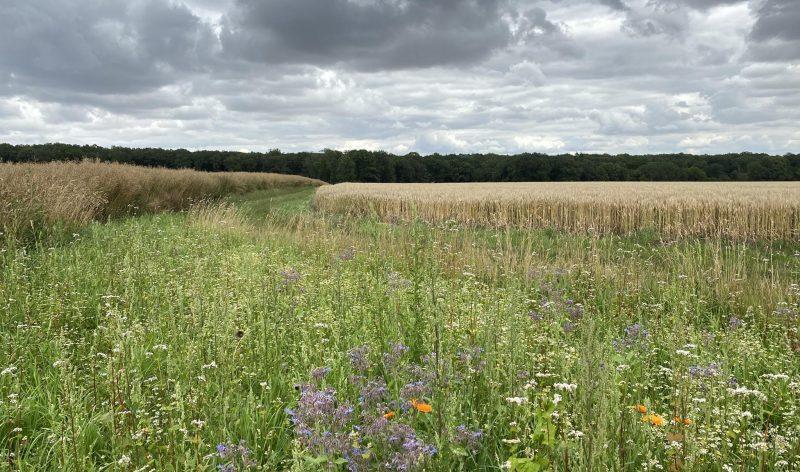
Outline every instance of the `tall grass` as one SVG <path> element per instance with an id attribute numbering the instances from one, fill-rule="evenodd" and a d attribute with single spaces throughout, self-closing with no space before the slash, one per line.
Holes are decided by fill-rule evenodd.
<path id="1" fill-rule="evenodd" d="M 798 245 L 762 245 L 693 240 L 667 244 L 639 244 L 635 239 L 570 235 L 544 231 L 469 229 L 444 225 L 387 225 L 369 219 L 324 217 L 317 213 L 255 213 L 268 205 L 258 200 L 241 212 L 244 203 L 194 207 L 190 212 L 141 216 L 92 225 L 69 245 L 0 253 L 0 438 L 1 470 L 231 470 L 586 471 L 788 471 L 800 468 L 800 401 Z"/>
<path id="2" fill-rule="evenodd" d="M 210 173 L 187 170 L 154 169 L 113 163 L 87 162 L 76 163 L 18 164 L 0 164 L 0 231 L 13 238 L 23 238 L 54 230 L 81 227 L 93 219 L 114 217 L 141 213 L 183 209 L 200 200 L 214 199 L 230 194 L 282 187 L 321 185 L 321 181 L 298 176 L 264 173 Z"/>
<path id="3" fill-rule="evenodd" d="M 627 234 L 644 230 L 652 230 L 667 238 L 681 238 L 694 236 L 743 240 L 800 238 L 800 182 L 691 183 L 576 182 L 552 183 L 407 184 L 340 184 L 319 189 L 315 198 L 315 206 L 324 211 L 358 215 L 372 214 L 387 221 L 410 221 L 417 218 L 429 222 L 442 222 L 452 220 L 474 226 L 548 228 L 574 233 Z"/>

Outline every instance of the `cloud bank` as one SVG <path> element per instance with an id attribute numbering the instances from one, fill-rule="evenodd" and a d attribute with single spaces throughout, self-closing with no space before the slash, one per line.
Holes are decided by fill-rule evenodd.
<path id="1" fill-rule="evenodd" d="M 707 152 L 752 151 L 780 153 L 800 151 L 800 2 L 793 0 L 379 0 L 182 0 L 0 0 L 0 141 L 16 143 L 65 142 L 84 144 L 263 150 L 277 147 L 288 151 L 362 148 L 404 152 Z"/>

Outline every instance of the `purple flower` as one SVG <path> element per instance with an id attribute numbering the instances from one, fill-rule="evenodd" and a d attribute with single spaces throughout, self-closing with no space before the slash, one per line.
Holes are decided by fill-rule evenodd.
<path id="1" fill-rule="evenodd" d="M 648 331 L 639 323 L 634 324 L 629 326 L 625 328 L 626 337 L 636 339 L 646 339 L 649 335 Z"/>
<path id="2" fill-rule="evenodd" d="M 243 440 L 238 443 L 231 442 L 221 443 L 216 446 L 217 456 L 225 462 L 217 466 L 219 471 L 235 471 L 239 470 L 237 466 L 239 463 L 246 468 L 253 467 L 257 465 L 255 461 L 250 457 L 251 451 Z"/>
<path id="3" fill-rule="evenodd" d="M 788 321 L 794 320 L 800 316 L 800 312 L 795 308 L 788 306 L 780 306 L 774 310 L 774 313 L 777 317 L 782 318 Z"/>
<path id="4" fill-rule="evenodd" d="M 565 308 L 567 313 L 571 320 L 576 321 L 582 318 L 584 313 L 584 306 L 580 303 L 575 303 L 573 300 L 569 299 L 565 303 Z"/>
<path id="5" fill-rule="evenodd" d="M 353 348 L 348 351 L 348 355 L 350 359 L 351 366 L 356 370 L 360 372 L 364 372 L 368 370 L 370 366 L 370 363 L 368 357 L 369 351 L 369 347 L 365 345 Z"/>
<path id="6" fill-rule="evenodd" d="M 430 396 L 431 391 L 430 387 L 426 383 L 422 381 L 417 381 L 409 383 L 402 387 L 400 394 L 401 398 L 406 400 L 415 399 L 420 399 L 426 396 Z"/>
<path id="7" fill-rule="evenodd" d="M 331 372 L 331 368 L 325 367 L 320 367 L 313 369 L 311 372 L 311 376 L 314 380 L 318 382 L 320 381 Z"/>
<path id="8" fill-rule="evenodd" d="M 395 367 L 402 357 L 405 354 L 409 351 L 409 347 L 401 343 L 397 342 L 398 343 L 390 343 L 390 347 L 389 352 L 383 353 L 383 361 L 386 368 L 391 369 Z"/>
<path id="9" fill-rule="evenodd" d="M 534 310 L 530 310 L 528 314 L 528 315 L 533 322 L 538 322 L 544 319 L 544 316 L 538 311 Z"/>
<path id="10" fill-rule="evenodd" d="M 292 268 L 288 268 L 280 272 L 283 279 L 283 286 L 287 286 L 300 280 L 301 279 L 301 275 L 296 269 Z"/>
<path id="11" fill-rule="evenodd" d="M 569 321 L 565 321 L 562 325 L 562 328 L 566 334 L 574 330 L 576 326 L 575 324 Z"/>
<path id="12" fill-rule="evenodd" d="M 623 338 L 612 341 L 614 348 L 619 351 L 633 347 L 644 347 L 646 344 L 649 337 L 649 333 L 640 323 L 636 323 L 625 328 L 625 337 Z"/>
<path id="13" fill-rule="evenodd" d="M 719 375 L 719 367 L 717 363 L 712 363 L 707 366 L 703 366 L 693 365 L 688 368 L 689 373 L 691 378 L 708 378 L 715 377 Z"/>
<path id="14" fill-rule="evenodd" d="M 383 465 L 387 470 L 404 471 L 417 470 L 423 463 L 426 457 L 431 457 L 437 452 L 435 447 L 427 444 L 418 438 L 413 428 L 402 423 L 390 422 L 372 438 L 389 451 L 387 459 Z"/>
<path id="15" fill-rule="evenodd" d="M 472 431 L 464 425 L 456 426 L 453 440 L 465 448 L 474 452 L 478 447 L 483 437 L 483 433 L 480 429 Z"/>
<path id="16" fill-rule="evenodd" d="M 738 329 L 743 325 L 743 321 L 739 318 L 735 316 L 731 316 L 728 322 L 728 327 L 733 330 L 737 330 Z"/>
<path id="17" fill-rule="evenodd" d="M 356 251 L 355 247 L 351 246 L 341 251 L 338 257 L 340 261 L 349 261 L 353 259 L 355 257 Z"/>
<path id="18" fill-rule="evenodd" d="M 354 410 L 350 405 L 338 402 L 335 389 L 329 388 L 321 390 L 313 386 L 306 385 L 301 387 L 301 394 L 296 409 L 286 411 L 291 419 L 298 438 L 301 444 L 317 454 L 332 455 L 342 455 L 349 451 L 352 446 L 349 436 L 348 426 L 351 421 Z"/>
<path id="19" fill-rule="evenodd" d="M 388 393 L 388 390 L 386 384 L 383 380 L 371 380 L 366 385 L 361 392 L 360 402 L 368 406 L 374 405 L 383 400 Z"/>
<path id="20" fill-rule="evenodd" d="M 480 347 L 473 347 L 471 348 L 460 351 L 457 355 L 458 362 L 464 366 L 476 372 L 481 372 L 484 368 L 486 364 L 485 360 L 481 359 L 484 349 Z"/>
<path id="21" fill-rule="evenodd" d="M 224 459 L 228 457 L 230 453 L 230 450 L 227 444 L 219 443 L 216 448 L 217 452 L 217 453 L 219 457 Z"/>

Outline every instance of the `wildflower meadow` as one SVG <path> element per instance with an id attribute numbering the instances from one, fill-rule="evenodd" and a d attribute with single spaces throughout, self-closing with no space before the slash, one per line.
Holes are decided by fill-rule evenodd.
<path id="1" fill-rule="evenodd" d="M 608 471 L 788 471 L 800 469 L 800 244 L 796 241 L 747 241 L 693 238 L 667 239 L 648 231 L 627 235 L 567 234 L 552 230 L 466 227 L 455 221 L 392 224 L 365 216 L 325 214 L 312 210 L 313 187 L 259 191 L 179 212 L 140 215 L 89 224 L 61 237 L 22 243 L 4 239 L 0 260 L 0 471 L 72 470 L 77 471 L 289 470 L 296 471 Z"/>

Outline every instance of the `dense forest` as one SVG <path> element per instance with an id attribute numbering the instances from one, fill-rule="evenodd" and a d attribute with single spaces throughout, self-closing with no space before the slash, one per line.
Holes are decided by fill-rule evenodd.
<path id="1" fill-rule="evenodd" d="M 303 175 L 333 183 L 348 181 L 359 182 L 462 182 L 495 181 L 719 181 L 800 180 L 800 154 L 788 154 L 781 156 L 751 153 L 711 155 L 670 154 L 650 155 L 565 154 L 555 155 L 525 153 L 516 155 L 474 154 L 445 155 L 435 154 L 424 156 L 414 153 L 399 156 L 380 151 L 359 150 L 286 153 L 276 150 L 265 153 L 249 153 L 226 151 L 190 151 L 182 149 L 134 148 L 57 144 L 21 145 L 0 144 L 0 162 L 35 162 L 81 160 L 86 159 L 172 168 L 189 168 L 207 171 L 232 171 L 273 172 Z"/>

